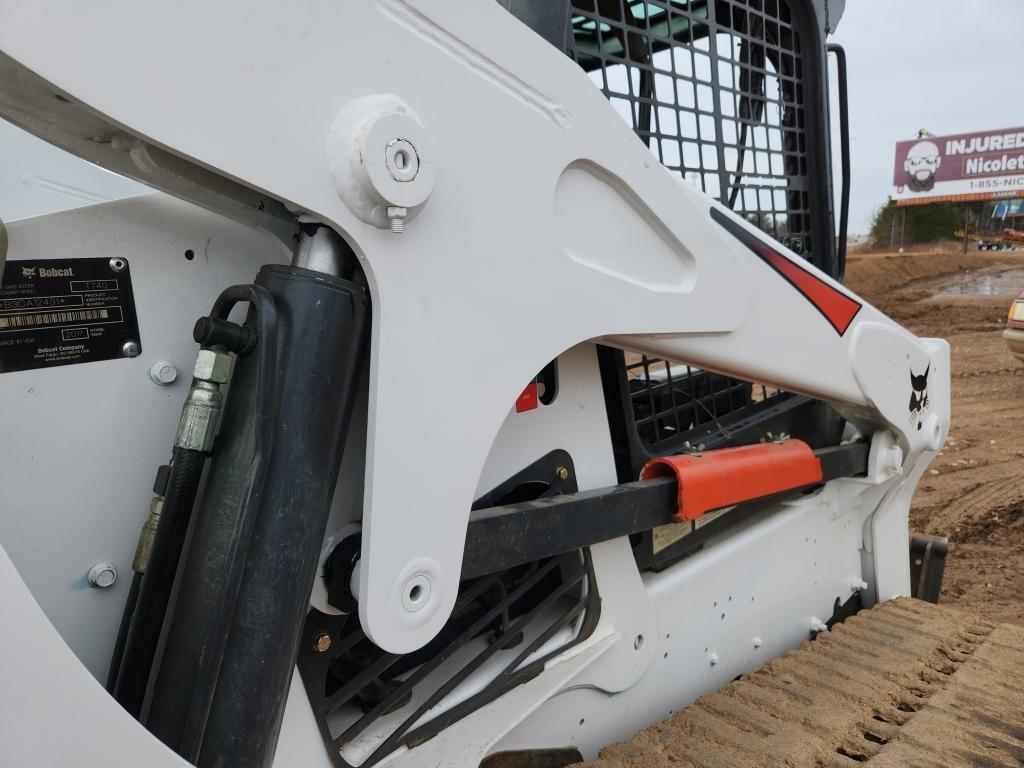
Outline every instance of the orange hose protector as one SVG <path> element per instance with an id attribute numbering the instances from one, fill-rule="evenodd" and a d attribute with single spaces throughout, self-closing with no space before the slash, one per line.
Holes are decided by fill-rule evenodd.
<path id="1" fill-rule="evenodd" d="M 677 517 L 681 520 L 696 520 L 707 512 L 744 502 L 822 482 L 823 476 L 820 462 L 810 447 L 801 440 L 791 439 L 781 443 L 764 443 L 653 459 L 644 466 L 641 479 L 675 474 L 678 486 L 678 506 Z"/>

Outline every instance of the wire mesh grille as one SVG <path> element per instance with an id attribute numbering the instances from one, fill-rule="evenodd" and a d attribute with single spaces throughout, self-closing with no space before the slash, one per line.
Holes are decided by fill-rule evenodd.
<path id="1" fill-rule="evenodd" d="M 801 42 L 788 0 L 572 0 L 570 11 L 571 31 L 567 53 L 583 68 L 661 163 L 798 253 L 809 254 L 812 246 L 808 156 Z M 651 448 L 681 439 L 687 432 L 774 393 L 738 380 L 649 357 L 628 356 L 626 374 L 637 434 Z"/>
<path id="2" fill-rule="evenodd" d="M 640 355 L 627 354 L 625 367 L 635 426 L 639 437 L 649 446 L 667 442 L 673 442 L 693 431 L 710 424 L 718 426 L 719 419 L 751 404 L 772 397 L 779 390 L 712 373 L 686 365 Z"/>
<path id="3" fill-rule="evenodd" d="M 676 0 L 573 0 L 571 14 L 572 35 L 568 53 L 584 68 L 661 163 L 798 252 L 807 253 L 811 247 L 807 145 L 800 42 L 787 0 L 719 0 L 715 2 Z"/>
<path id="4" fill-rule="evenodd" d="M 306 619 L 297 664 L 320 731 L 335 766 L 368 768 L 400 748 L 420 744 L 482 706 L 540 673 L 550 659 L 589 638 L 600 616 L 600 602 L 590 551 L 584 549 L 463 582 L 452 615 L 436 638 L 423 648 L 407 655 L 387 653 L 371 642 L 351 615 L 328 615 L 312 609 Z M 452 696 L 461 685 L 469 697 Z"/>

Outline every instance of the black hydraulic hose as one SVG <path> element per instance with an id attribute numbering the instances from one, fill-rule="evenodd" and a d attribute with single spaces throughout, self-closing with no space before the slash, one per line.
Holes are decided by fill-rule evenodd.
<path id="1" fill-rule="evenodd" d="M 766 53 L 763 45 L 754 44 L 745 39 L 741 44 L 740 53 L 740 71 L 739 90 L 742 95 L 739 106 L 740 131 L 738 141 L 736 170 L 728 200 L 728 208 L 733 211 L 741 188 L 741 184 L 744 174 L 744 165 L 747 146 L 748 123 L 761 123 L 765 106 L 765 89 Z M 750 29 L 754 40 L 764 40 L 763 21 L 756 17 Z"/>
<path id="2" fill-rule="evenodd" d="M 730 210 L 734 210 L 735 206 L 741 187 L 745 157 L 747 138 L 747 121 L 742 121 L 740 127 L 740 131 L 738 143 L 737 164 L 732 187 L 728 201 L 728 206 Z"/>
<path id="3" fill-rule="evenodd" d="M 845 51 L 842 46 L 834 43 L 827 46 L 827 51 L 836 55 L 839 111 L 839 119 L 842 179 L 841 183 L 840 214 L 837 253 L 837 271 L 835 277 L 841 280 L 845 274 L 851 174 L 848 94 L 847 75 L 847 65 Z"/>
<path id="4" fill-rule="evenodd" d="M 179 564 L 206 458 L 206 453 L 175 446 L 160 518 L 145 573 L 135 575 L 122 617 L 108 675 L 107 688 L 125 709 L 138 718 L 141 713 Z M 236 302 L 245 301 L 272 305 L 261 313 L 275 322 L 272 297 L 263 288 L 241 285 L 229 288 L 219 296 L 206 323 L 219 324 L 222 333 L 236 328 L 226 320 Z M 237 328 L 238 341 L 244 341 L 254 335 L 245 328 Z M 251 348 L 247 343 L 232 349 L 240 355 L 246 355 Z M 272 330 L 267 337 L 274 339 Z"/>
<path id="5" fill-rule="evenodd" d="M 134 572 L 115 643 L 108 672 L 106 687 L 108 692 L 113 693 L 120 669 L 129 628 L 131 620 L 137 606 L 143 573 Z"/>
<path id="6" fill-rule="evenodd" d="M 120 668 L 113 687 L 114 698 L 137 719 L 141 711 L 177 568 L 203 471 L 206 455 L 199 451 L 175 447 L 167 490 L 147 567 L 141 581 L 136 607 L 127 629 Z"/>
<path id="7" fill-rule="evenodd" d="M 254 411 L 254 451 L 248 467 L 242 493 L 241 514 L 237 519 L 226 560 L 227 568 L 213 615 L 221 618 L 200 660 L 195 673 L 191 701 L 176 750 L 180 755 L 193 762 L 197 761 L 216 687 L 218 670 L 223 658 L 231 628 L 231 623 L 258 512 L 266 474 L 265 469 L 272 450 L 277 366 L 277 312 L 274 299 L 268 290 L 258 285 L 240 285 L 226 289 L 215 302 L 211 317 L 225 319 L 237 303 L 248 302 L 256 314 L 258 329 L 256 348 L 257 366 L 256 401 Z"/>

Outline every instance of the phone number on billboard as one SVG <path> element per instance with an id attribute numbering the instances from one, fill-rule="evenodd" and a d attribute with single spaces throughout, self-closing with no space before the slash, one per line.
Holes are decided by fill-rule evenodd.
<path id="1" fill-rule="evenodd" d="M 1004 177 L 992 179 L 982 179 L 969 181 L 971 189 L 986 190 L 1005 188 L 1015 188 L 1024 186 L 1024 175 L 1012 177 Z"/>

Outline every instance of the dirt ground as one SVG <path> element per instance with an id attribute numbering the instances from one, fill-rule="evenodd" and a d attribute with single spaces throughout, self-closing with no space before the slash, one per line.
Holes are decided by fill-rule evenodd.
<path id="1" fill-rule="evenodd" d="M 845 284 L 919 336 L 940 336 L 950 341 L 952 357 L 952 422 L 948 442 L 920 483 L 912 505 L 911 529 L 949 537 L 950 543 L 941 602 L 971 609 L 990 620 L 1024 624 L 1024 364 L 1013 359 L 1000 336 L 1012 298 L 1024 288 L 1024 252 L 985 253 L 972 250 L 898 255 L 850 255 Z"/>

